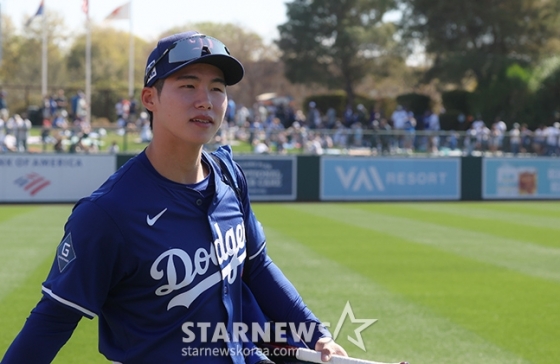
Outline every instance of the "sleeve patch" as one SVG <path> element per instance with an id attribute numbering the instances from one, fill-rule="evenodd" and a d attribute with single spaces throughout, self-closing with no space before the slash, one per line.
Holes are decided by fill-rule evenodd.
<path id="1" fill-rule="evenodd" d="M 57 248 L 57 260 L 60 273 L 66 268 L 66 266 L 76 258 L 76 255 L 73 247 L 72 242 L 71 234 L 69 233 L 61 242 Z"/>

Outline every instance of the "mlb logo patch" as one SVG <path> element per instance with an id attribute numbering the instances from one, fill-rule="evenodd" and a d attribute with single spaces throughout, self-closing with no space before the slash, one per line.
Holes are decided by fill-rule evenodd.
<path id="1" fill-rule="evenodd" d="M 72 242 L 71 234 L 68 234 L 62 241 L 59 245 L 57 249 L 57 260 L 60 273 L 64 270 L 68 264 L 76 258 L 75 252 L 73 247 Z"/>

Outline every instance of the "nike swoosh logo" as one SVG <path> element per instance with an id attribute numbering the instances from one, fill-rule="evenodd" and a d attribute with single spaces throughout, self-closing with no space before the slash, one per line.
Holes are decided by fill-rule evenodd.
<path id="1" fill-rule="evenodd" d="M 153 226 L 157 221 L 167 210 L 167 208 L 166 208 L 163 210 L 158 214 L 152 218 L 151 219 L 149 215 L 147 215 L 147 220 L 146 218 L 147 223 L 149 226 Z"/>

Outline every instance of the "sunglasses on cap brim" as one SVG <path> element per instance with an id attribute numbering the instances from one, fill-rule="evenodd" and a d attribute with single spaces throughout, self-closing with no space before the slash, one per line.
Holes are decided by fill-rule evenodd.
<path id="1" fill-rule="evenodd" d="M 179 40 L 174 43 L 165 50 L 150 66 L 147 70 L 145 75 L 144 84 L 147 85 L 147 84 L 155 74 L 151 75 L 158 63 L 168 54 L 168 63 L 181 63 L 196 59 L 202 56 L 213 54 L 226 55 L 230 55 L 230 53 L 226 46 L 220 41 L 212 37 L 202 34 L 198 34 L 193 36 Z"/>

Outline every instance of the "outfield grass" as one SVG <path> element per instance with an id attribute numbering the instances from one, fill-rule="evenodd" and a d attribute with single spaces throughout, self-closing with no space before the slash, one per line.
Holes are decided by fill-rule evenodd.
<path id="1" fill-rule="evenodd" d="M 256 203 L 254 209 L 266 230 L 270 255 L 297 287 L 307 303 L 321 319 L 335 326 L 345 305 L 349 300 L 356 318 L 375 318 L 379 321 L 362 332 L 366 353 L 353 345 L 348 338 L 359 325 L 346 321 L 337 339 L 353 356 L 382 361 L 408 360 L 412 364 L 431 363 L 553 363 L 559 359 L 560 285 L 560 202 L 523 202 L 445 203 Z M 40 285 L 47 273 L 71 206 L 0 206 L 0 355 L 4 352 L 40 296 Z M 54 363 L 107 363 L 97 351 L 96 322 L 83 319 L 75 333 Z"/>

